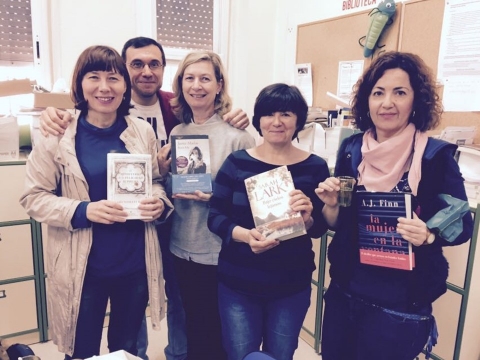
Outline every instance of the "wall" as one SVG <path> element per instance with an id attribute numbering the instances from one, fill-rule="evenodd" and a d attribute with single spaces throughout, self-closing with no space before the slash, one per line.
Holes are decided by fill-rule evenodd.
<path id="1" fill-rule="evenodd" d="M 341 9 L 345 1 L 341 0 L 320 1 L 316 0 L 298 0 L 294 2 L 289 0 L 230 0 L 230 23 L 228 67 L 230 82 L 230 91 L 234 101 L 234 107 L 242 108 L 251 116 L 256 95 L 265 86 L 274 82 L 293 82 L 293 70 L 295 62 L 297 25 L 373 8 L 379 0 L 348 0 L 354 8 L 346 10 Z M 51 11 L 52 72 L 54 81 L 62 77 L 69 83 L 75 61 L 82 50 L 88 46 L 95 44 L 109 45 L 120 51 L 126 39 L 141 35 L 148 35 L 142 25 L 141 20 L 152 15 L 137 13 L 139 7 L 148 9 L 148 0 L 122 0 L 121 4 L 115 0 L 49 0 Z M 319 51 L 327 51 L 322 46 L 321 39 L 316 39 L 312 46 L 318 46 Z"/>
<path id="2" fill-rule="evenodd" d="M 63 77 L 69 84 L 76 60 L 82 51 L 90 45 L 99 44 L 111 46 L 120 51 L 125 41 L 130 38 L 136 36 L 135 9 L 135 0 L 124 0 L 120 2 L 113 0 L 51 0 L 51 18 L 52 68 L 54 81 Z"/>

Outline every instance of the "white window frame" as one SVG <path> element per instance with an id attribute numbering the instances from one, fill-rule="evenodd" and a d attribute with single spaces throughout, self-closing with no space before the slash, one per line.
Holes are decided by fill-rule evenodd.
<path id="1" fill-rule="evenodd" d="M 229 29 L 230 7 L 230 0 L 214 0 L 213 29 L 213 51 L 219 55 L 226 66 L 228 62 L 228 49 Z M 157 39 L 156 14 L 156 6 L 157 0 L 136 0 L 136 24 L 138 36 L 144 36 Z M 164 47 L 165 54 L 167 61 L 172 60 L 173 63 L 179 63 L 190 50 L 184 49 L 177 49 Z M 151 16 L 144 16 L 149 13 Z"/>

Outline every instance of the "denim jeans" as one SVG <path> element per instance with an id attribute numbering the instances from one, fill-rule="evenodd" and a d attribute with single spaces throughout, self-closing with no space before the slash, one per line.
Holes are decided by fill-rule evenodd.
<path id="1" fill-rule="evenodd" d="M 393 311 L 379 307 L 349 296 L 344 293 L 336 286 L 331 284 L 324 297 L 325 303 L 321 343 L 323 360 L 353 359 L 360 360 L 412 360 L 421 352 L 428 340 L 430 332 L 434 325 L 434 318 L 425 311 L 425 315 L 402 313 Z"/>
<path id="2" fill-rule="evenodd" d="M 166 360 L 184 360 L 187 356 L 187 341 L 185 323 L 185 312 L 183 307 L 174 266 L 173 256 L 169 249 L 170 229 L 168 224 L 157 227 L 157 229 L 162 255 L 163 274 L 165 282 L 165 291 L 167 299 L 167 311 L 166 315 L 168 336 L 168 343 L 164 350 Z M 137 339 L 138 356 L 144 360 L 148 360 L 147 352 L 148 342 L 148 338 L 146 318 L 145 317 Z"/>
<path id="3" fill-rule="evenodd" d="M 124 350 L 132 354 L 137 354 L 136 342 L 138 333 L 145 311 L 148 300 L 148 288 L 146 271 L 142 271 L 127 276 L 114 278 L 100 278 L 87 274 L 84 280 L 80 302 L 80 307 L 76 329 L 74 354 L 70 357 L 66 355 L 65 359 L 78 358 L 88 358 L 99 354 L 105 314 L 108 300 L 110 299 L 110 317 L 107 335 L 109 352 Z"/>
<path id="4" fill-rule="evenodd" d="M 219 288 L 219 308 L 222 325 L 222 332 L 224 348 L 227 352 L 229 360 L 242 360 L 246 354 L 259 350 L 263 340 L 262 350 L 270 354 L 277 360 L 291 360 L 298 345 L 298 339 L 304 319 L 310 303 L 311 288 L 287 297 L 275 298 L 256 297 L 239 293 L 220 283 Z"/>

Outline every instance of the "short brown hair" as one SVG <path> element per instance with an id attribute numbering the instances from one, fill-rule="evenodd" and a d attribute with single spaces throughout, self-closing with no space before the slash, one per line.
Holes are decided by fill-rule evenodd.
<path id="1" fill-rule="evenodd" d="M 414 92 L 413 110 L 408 123 L 413 123 L 417 129 L 423 132 L 429 130 L 434 129 L 440 122 L 443 109 L 441 101 L 437 92 L 437 86 L 432 71 L 418 55 L 403 52 L 391 51 L 382 54 L 374 60 L 354 86 L 354 95 L 352 103 L 352 112 L 355 119 L 354 122 L 356 127 L 363 131 L 367 130 L 374 127 L 373 122 L 369 115 L 369 99 L 372 90 L 376 83 L 384 74 L 386 70 L 399 68 L 408 74 L 410 83 Z"/>
<path id="2" fill-rule="evenodd" d="M 118 52 L 111 47 L 100 45 L 95 45 L 87 48 L 81 53 L 76 63 L 72 79 L 71 90 L 71 97 L 76 109 L 83 111 L 88 111 L 88 105 L 83 93 L 82 82 L 86 73 L 93 71 L 112 71 L 117 73 L 123 77 L 126 84 L 126 90 L 122 102 L 117 110 L 117 114 L 124 116 L 129 114 L 131 95 L 131 84 L 129 75 L 125 64 Z"/>
<path id="3" fill-rule="evenodd" d="M 213 66 L 217 83 L 223 83 L 219 93 L 215 98 L 214 109 L 217 114 L 221 116 L 230 111 L 232 106 L 232 102 L 228 92 L 228 83 L 225 71 L 219 55 L 213 52 L 207 51 L 195 51 L 195 52 L 188 53 L 179 66 L 175 75 L 173 85 L 173 91 L 175 95 L 170 102 L 174 113 L 179 120 L 184 123 L 190 123 L 192 120 L 193 114 L 183 95 L 182 88 L 182 82 L 185 69 L 191 64 L 203 61 L 210 62 Z"/>

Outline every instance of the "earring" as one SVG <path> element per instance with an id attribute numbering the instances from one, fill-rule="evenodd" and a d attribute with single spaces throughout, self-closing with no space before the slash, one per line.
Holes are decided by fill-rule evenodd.
<path id="1" fill-rule="evenodd" d="M 367 111 L 367 117 L 370 118 L 370 113 L 371 112 Z"/>
<path id="2" fill-rule="evenodd" d="M 412 114 L 412 118 L 415 117 L 415 109 Z"/>

